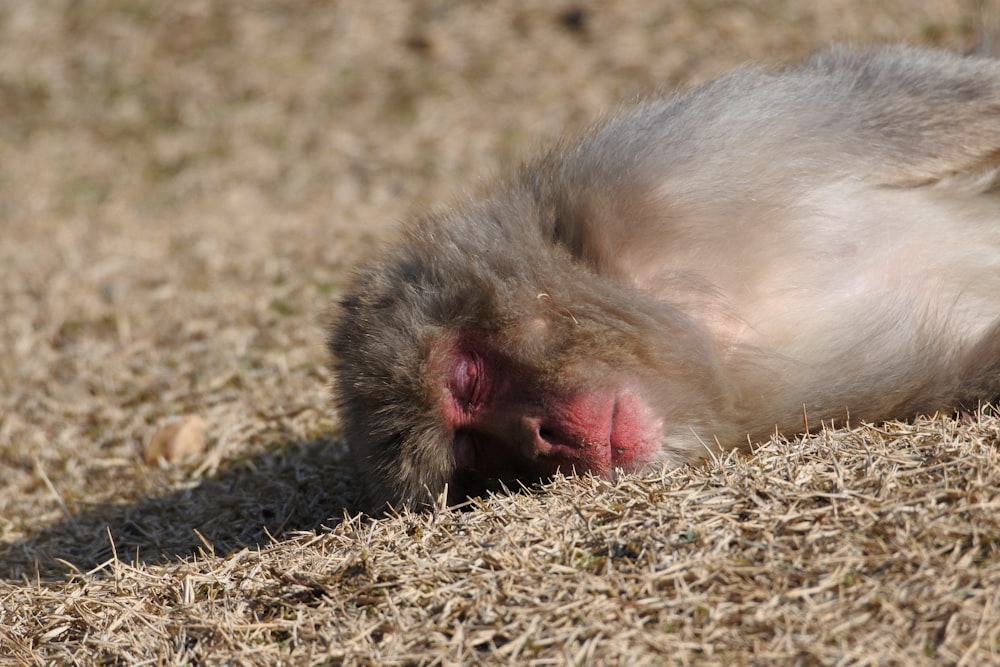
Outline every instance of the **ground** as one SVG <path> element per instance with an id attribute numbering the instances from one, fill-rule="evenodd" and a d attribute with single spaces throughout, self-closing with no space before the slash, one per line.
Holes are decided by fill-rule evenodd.
<path id="1" fill-rule="evenodd" d="M 342 289 L 349 271 L 400 219 L 450 198 L 638 95 L 685 88 L 747 61 L 792 61 L 829 42 L 899 42 L 995 52 L 998 18 L 989 3 L 934 0 L 795 2 L 486 2 L 437 0 L 406 2 L 51 0 L 0 8 L 0 664 L 439 664 L 476 663 L 591 664 L 982 663 L 1000 660 L 1000 422 L 990 413 L 828 431 L 812 438 L 766 443 L 755 456 L 607 482 L 586 478 L 557 480 L 544 492 L 486 499 L 470 507 L 373 519 L 356 514 L 356 488 L 329 404 L 322 329 L 327 305 Z M 142 450 L 167 419 L 197 413 L 207 424 L 207 449 L 175 465 L 144 463 Z"/>

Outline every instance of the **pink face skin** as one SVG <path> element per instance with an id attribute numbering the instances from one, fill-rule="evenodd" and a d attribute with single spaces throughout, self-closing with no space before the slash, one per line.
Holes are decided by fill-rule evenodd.
<path id="1" fill-rule="evenodd" d="M 440 347 L 434 361 L 444 385 L 440 395 L 441 412 L 448 430 L 453 434 L 452 449 L 456 479 L 472 480 L 469 485 L 487 485 L 489 480 L 530 483 L 549 477 L 558 470 L 566 474 L 589 472 L 609 479 L 616 469 L 634 469 L 655 459 L 659 449 L 661 431 L 658 420 L 636 392 L 625 386 L 614 386 L 613 381 L 586 391 L 569 393 L 540 386 L 508 360 L 467 336 Z"/>

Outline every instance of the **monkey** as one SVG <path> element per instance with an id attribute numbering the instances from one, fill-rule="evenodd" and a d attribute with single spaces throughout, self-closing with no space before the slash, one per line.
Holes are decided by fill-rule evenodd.
<path id="1" fill-rule="evenodd" d="M 501 176 L 481 193 L 417 217 L 360 269 L 334 309 L 327 336 L 335 400 L 346 440 L 371 506 L 420 507 L 447 490 L 449 502 L 551 478 L 557 471 L 607 477 L 656 465 L 679 466 L 807 429 L 804 424 L 886 421 L 981 404 L 1000 397 L 1000 60 L 905 46 L 832 46 L 797 64 L 744 66 L 683 94 L 641 101 Z"/>

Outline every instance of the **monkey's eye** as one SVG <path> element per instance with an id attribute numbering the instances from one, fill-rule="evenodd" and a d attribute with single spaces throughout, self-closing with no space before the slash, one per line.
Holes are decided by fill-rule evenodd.
<path id="1" fill-rule="evenodd" d="M 482 359 L 474 354 L 466 353 L 458 356 L 452 370 L 450 389 L 456 401 L 466 407 L 476 406 L 481 400 L 482 386 Z"/>

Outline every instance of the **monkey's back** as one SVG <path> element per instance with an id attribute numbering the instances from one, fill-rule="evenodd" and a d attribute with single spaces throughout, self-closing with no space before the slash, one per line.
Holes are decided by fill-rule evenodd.
<path id="1" fill-rule="evenodd" d="M 553 196 L 565 209 L 555 235 L 589 266 L 668 303 L 678 304 L 720 340 L 741 384 L 743 427 L 759 434 L 797 426 L 803 403 L 818 419 L 842 416 L 847 408 L 860 418 L 882 419 L 1000 396 L 1000 207 L 997 176 L 1000 165 L 1000 61 L 896 46 L 870 51 L 835 48 L 790 69 L 740 69 L 674 100 L 653 100 L 622 113 L 563 153 Z"/>

